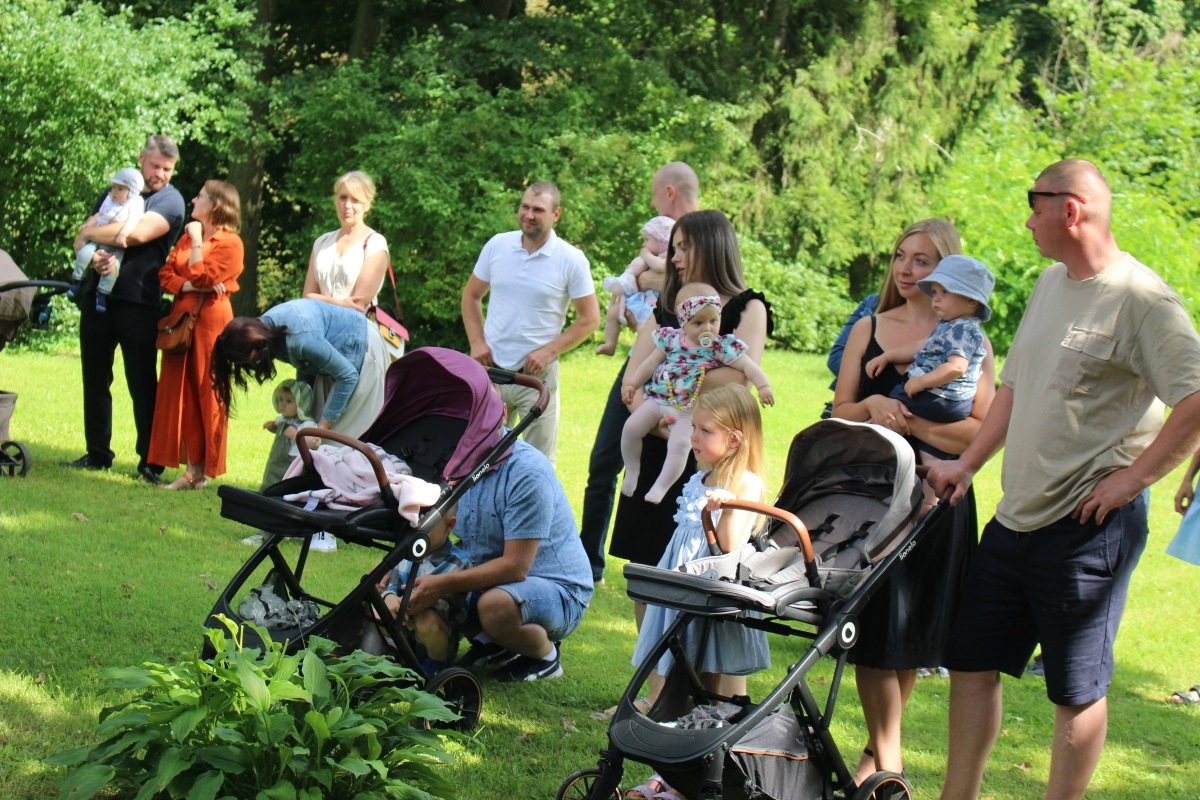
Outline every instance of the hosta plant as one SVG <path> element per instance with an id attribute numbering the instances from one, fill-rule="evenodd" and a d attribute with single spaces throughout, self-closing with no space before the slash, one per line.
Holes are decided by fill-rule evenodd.
<path id="1" fill-rule="evenodd" d="M 440 734 L 426 730 L 426 722 L 448 722 L 457 717 L 440 699 L 414 687 L 411 672 L 387 659 L 358 652 L 336 657 L 332 641 L 310 638 L 307 649 L 288 656 L 281 644 L 271 643 L 266 651 L 243 645 L 243 628 L 222 617 L 229 634 L 217 629 L 205 631 L 217 653 L 210 661 L 195 657 L 175 665 L 145 664 L 139 667 L 105 669 L 102 674 L 113 689 L 137 691 L 135 699 L 103 710 L 95 734 L 102 742 L 53 754 L 46 762 L 71 768 L 60 785 L 60 799 L 91 798 L 105 788 L 126 789 L 139 800 L 154 798 L 293 800 L 447 797 L 451 788 L 439 766 L 452 758 L 443 750 Z M 260 641 L 272 642 L 266 630 L 256 629 Z"/>

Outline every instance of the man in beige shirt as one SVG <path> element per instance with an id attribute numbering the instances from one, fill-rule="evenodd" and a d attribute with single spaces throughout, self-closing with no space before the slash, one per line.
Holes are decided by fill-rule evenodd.
<path id="1" fill-rule="evenodd" d="M 1090 162 L 1070 158 L 1045 169 L 1027 195 L 1032 212 L 1026 224 L 1042 255 L 1058 260 L 1039 277 L 1000 376 L 1001 386 L 976 439 L 960 458 L 934 467 L 929 478 L 939 496 L 951 486 L 957 502 L 982 464 L 1003 447 L 1003 495 L 994 518 L 985 528 L 947 648 L 946 665 L 951 671 L 949 750 L 943 800 L 978 797 L 986 762 L 1002 722 L 1001 672 L 1020 677 L 1037 643 L 1042 646 L 1047 692 L 1056 710 L 1046 800 L 1082 798 L 1104 747 L 1107 725 L 1106 693 L 1113 674 L 1113 648 L 1132 572 L 1145 545 L 1148 529 L 1145 491 L 1200 445 L 1200 339 L 1177 295 L 1157 275 L 1118 247 L 1110 228 L 1112 194 L 1100 171 Z M 1174 409 L 1164 424 L 1164 404 Z"/>

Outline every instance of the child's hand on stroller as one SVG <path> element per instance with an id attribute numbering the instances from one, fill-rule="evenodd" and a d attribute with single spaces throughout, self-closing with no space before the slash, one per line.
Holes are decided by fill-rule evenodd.
<path id="1" fill-rule="evenodd" d="M 735 494 L 725 489 L 714 489 L 706 491 L 707 501 L 705 510 L 709 512 L 713 512 L 721 509 L 726 502 L 737 499 Z"/>
<path id="2" fill-rule="evenodd" d="M 389 594 L 384 597 L 384 603 L 391 614 L 394 618 L 398 614 L 401 604 L 401 598 L 395 594 Z"/>

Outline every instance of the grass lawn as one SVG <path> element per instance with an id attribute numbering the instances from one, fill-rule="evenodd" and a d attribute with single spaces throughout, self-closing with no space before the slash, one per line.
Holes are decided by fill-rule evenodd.
<path id="1" fill-rule="evenodd" d="M 215 484 L 203 492 L 164 493 L 134 482 L 133 430 L 119 363 L 114 394 L 117 462 L 110 473 L 78 473 L 58 465 L 83 453 L 78 357 L 0 353 L 0 388 L 20 393 L 10 435 L 30 448 L 32 467 L 26 479 L 0 479 L 0 555 L 7 578 L 0 583 L 0 600 L 9 622 L 0 629 L 0 798 L 54 798 L 58 773 L 39 762 L 51 752 L 89 742 L 99 709 L 121 699 L 104 691 L 97 677 L 100 668 L 174 659 L 200 646 L 200 629 L 218 590 L 251 552 L 238 541 L 250 530 L 220 517 Z M 1088 797 L 1136 800 L 1196 798 L 1200 748 L 1200 708 L 1179 708 L 1162 702 L 1171 691 L 1200 683 L 1197 570 L 1162 553 L 1178 522 L 1171 508 L 1177 474 L 1154 489 L 1151 540 L 1136 576 L 1117 651 L 1118 668 L 1110 696 L 1109 740 Z M 580 629 L 564 645 L 565 678 L 547 683 L 504 687 L 485 682 L 484 720 L 470 738 L 454 745 L 453 781 L 468 800 L 516 796 L 551 798 L 566 774 L 595 763 L 607 726 L 588 715 L 612 704 L 628 680 L 635 631 L 619 562 L 613 561 Z M 985 797 L 1041 798 L 1048 766 L 1052 712 L 1039 679 L 1006 680 L 1004 725 L 984 783 Z M 578 517 L 592 436 L 618 362 L 580 352 L 564 360 L 559 472 Z M 778 489 L 790 436 L 815 419 L 828 394 L 823 358 L 771 351 L 764 360 L 780 405 L 765 411 L 770 485 Z M 933 678 L 920 681 L 906 717 L 906 767 L 920 798 L 937 798 L 944 764 L 947 681 Z M 242 398 L 231 426 L 229 473 L 217 481 L 256 488 L 271 439 L 260 423 L 273 416 L 267 387 Z M 834 733 L 849 761 L 862 745 L 861 720 L 852 680 L 843 684 Z M 332 585 L 354 586 L 368 555 L 345 545 L 323 563 Z M 801 644 L 774 639 L 774 673 L 753 678 L 750 690 L 760 694 L 800 652 Z M 979 475 L 980 517 L 989 517 L 999 495 L 998 462 Z M 625 786 L 646 775 L 640 765 L 628 764 Z"/>

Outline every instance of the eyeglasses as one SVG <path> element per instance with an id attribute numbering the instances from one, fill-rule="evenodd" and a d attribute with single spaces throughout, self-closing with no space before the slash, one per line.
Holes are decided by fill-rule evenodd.
<path id="1" fill-rule="evenodd" d="M 1086 204 L 1086 200 L 1077 194 L 1069 192 L 1049 191 L 1037 191 L 1032 189 L 1027 191 L 1027 197 L 1030 208 L 1034 209 L 1034 199 L 1037 197 L 1052 197 L 1067 196 L 1075 199 L 1081 203 Z"/>

